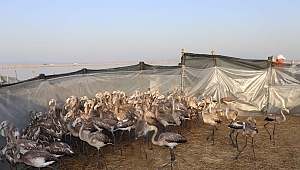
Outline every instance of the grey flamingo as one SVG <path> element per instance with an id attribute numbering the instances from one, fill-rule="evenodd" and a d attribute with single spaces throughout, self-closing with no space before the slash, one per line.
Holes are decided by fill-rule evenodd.
<path id="1" fill-rule="evenodd" d="M 203 122 L 207 124 L 210 124 L 212 127 L 212 133 L 208 136 L 206 140 L 207 140 L 211 137 L 213 143 L 211 144 L 214 145 L 214 135 L 216 130 L 217 132 L 217 128 L 216 126 L 217 124 L 222 122 L 222 120 L 213 114 L 209 113 L 206 109 L 206 103 L 204 100 L 204 106 L 202 110 L 202 114 Z"/>
<path id="2" fill-rule="evenodd" d="M 113 144 L 113 140 L 109 139 L 109 137 L 101 132 L 99 130 L 101 129 L 95 125 L 94 125 L 98 130 L 99 131 L 93 132 L 92 132 L 88 130 L 83 130 L 85 122 L 80 118 L 78 118 L 73 122 L 73 126 L 80 122 L 82 123 L 79 133 L 79 138 L 84 141 L 85 141 L 90 145 L 98 149 L 98 160 L 96 164 L 96 169 L 98 169 L 98 165 L 100 160 L 99 151 L 101 151 L 101 153 L 103 156 L 106 169 L 108 169 L 105 158 L 104 159 L 104 154 L 101 148 L 107 145 L 108 144 Z"/>
<path id="3" fill-rule="evenodd" d="M 9 149 L 16 148 L 14 154 L 13 153 L 13 158 L 16 163 L 24 163 L 27 165 L 39 168 L 44 167 L 46 167 L 53 168 L 49 166 L 54 163 L 59 161 L 57 157 L 54 155 L 46 151 L 42 150 L 30 150 L 28 151 L 24 154 L 20 156 L 20 147 L 16 144 L 12 143 L 8 143 L 6 147 L 6 149 Z"/>
<path id="4" fill-rule="evenodd" d="M 171 169 L 173 168 L 172 164 L 175 159 L 174 148 L 175 147 L 180 143 L 184 143 L 188 141 L 184 138 L 184 137 L 179 134 L 178 134 L 171 132 L 166 132 L 162 133 L 159 135 L 157 140 L 155 140 L 155 138 L 157 134 L 158 130 L 156 126 L 151 125 L 149 126 L 148 127 L 149 131 L 153 131 L 154 129 L 154 133 L 152 137 L 152 143 L 155 145 L 164 146 L 168 146 L 170 149 L 171 158 L 170 162 L 169 162 L 165 164 L 160 168 L 159 169 L 163 168 L 168 165 L 171 164 Z"/>
<path id="5" fill-rule="evenodd" d="M 232 146 L 237 148 L 238 151 L 238 140 L 237 142 L 238 135 L 241 130 L 243 130 L 243 124 L 246 123 L 246 125 L 251 125 L 250 121 L 254 122 L 255 126 L 256 124 L 256 120 L 252 117 L 248 117 L 247 122 L 239 121 L 233 121 L 228 125 L 228 129 L 229 128 L 232 130 L 229 135 L 230 138 L 232 143 Z M 234 143 L 232 138 L 232 134 L 236 131 L 237 131 L 236 138 L 235 137 L 236 145 Z"/>
<path id="6" fill-rule="evenodd" d="M 270 137 L 270 140 L 272 140 L 272 137 L 268 129 L 267 130 L 267 125 L 270 123 L 274 125 L 273 132 L 273 145 L 275 145 L 275 129 L 276 125 L 281 123 L 287 120 L 286 119 L 286 118 L 283 112 L 283 111 L 287 111 L 285 112 L 289 113 L 289 110 L 283 107 L 280 112 L 281 112 L 282 117 L 279 115 L 271 114 L 271 113 L 267 115 L 267 116 L 264 120 L 268 122 L 265 125 L 264 123 L 264 127 L 267 131 Z"/>
<path id="7" fill-rule="evenodd" d="M 252 145 L 253 155 L 253 160 L 257 160 L 256 159 L 254 148 L 254 138 L 253 140 L 254 135 L 258 133 L 258 131 L 256 127 L 246 123 L 247 122 L 243 122 L 243 135 L 245 136 L 246 140 L 244 147 L 240 150 L 238 150 L 238 153 L 235 158 L 237 160 L 239 155 L 241 154 L 246 147 L 247 145 L 247 141 L 248 137 L 251 137 L 252 139 L 252 143 L 251 147 Z"/>

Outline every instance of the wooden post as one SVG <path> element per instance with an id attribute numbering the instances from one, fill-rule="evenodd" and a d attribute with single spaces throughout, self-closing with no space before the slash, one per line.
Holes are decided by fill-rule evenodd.
<path id="1" fill-rule="evenodd" d="M 6 71 L 7 84 L 10 84 L 9 80 L 8 71 Z"/>
<path id="2" fill-rule="evenodd" d="M 32 78 L 34 78 L 34 70 L 32 70 Z"/>
<path id="3" fill-rule="evenodd" d="M 182 48 L 181 53 L 181 62 L 180 64 L 179 62 L 180 66 L 185 65 L 185 58 L 184 53 L 185 55 L 185 50 L 186 49 Z"/>
<path id="4" fill-rule="evenodd" d="M 0 72 L 0 85 L 2 85 L 2 74 Z"/>
<path id="5" fill-rule="evenodd" d="M 214 66 L 217 66 L 216 57 L 213 55 L 215 55 L 215 51 L 213 49 L 211 52 L 214 62 Z"/>
<path id="6" fill-rule="evenodd" d="M 276 62 L 276 60 L 275 56 L 271 56 L 271 60 L 272 62 Z"/>
<path id="7" fill-rule="evenodd" d="M 267 68 L 268 66 L 268 72 L 269 76 L 267 76 L 268 85 L 267 88 L 267 102 L 266 109 L 262 110 L 265 112 L 266 115 L 269 111 L 271 110 L 269 110 L 271 105 L 270 100 L 270 94 L 272 82 L 272 65 L 273 67 L 272 63 L 276 62 L 275 56 L 270 56 L 272 57 L 268 57 L 268 63 Z"/>
<path id="8" fill-rule="evenodd" d="M 181 84 L 180 82 L 181 90 L 180 88 L 181 91 L 181 95 L 183 93 L 184 89 L 184 78 L 185 70 L 184 72 L 185 68 L 185 57 L 184 59 L 185 50 L 186 49 L 182 48 L 182 52 L 181 63 Z"/>
<path id="9" fill-rule="evenodd" d="M 20 82 L 19 81 L 17 77 L 17 73 L 15 69 L 15 76 L 16 82 Z"/>

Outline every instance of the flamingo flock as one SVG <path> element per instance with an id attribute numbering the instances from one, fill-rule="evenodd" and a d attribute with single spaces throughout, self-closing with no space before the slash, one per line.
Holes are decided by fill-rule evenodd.
<path id="1" fill-rule="evenodd" d="M 202 96 L 202 100 L 198 101 L 195 97 L 188 97 L 188 91 L 181 92 L 176 88 L 169 93 L 166 97 L 157 91 L 152 91 L 149 87 L 145 92 L 135 91 L 132 95 L 128 96 L 122 91 L 118 90 L 111 92 L 98 92 L 92 99 L 85 96 L 77 96 L 73 95 L 69 97 L 62 103 L 58 104 L 55 98 L 50 100 L 47 112 L 31 111 L 29 114 L 31 121 L 22 131 L 15 127 L 13 123 L 9 121 L 3 121 L 0 125 L 0 134 L 7 139 L 7 145 L 2 148 L 1 157 L 9 162 L 12 166 L 16 166 L 20 163 L 24 163 L 29 166 L 40 168 L 47 167 L 55 169 L 52 165 L 56 162 L 64 164 L 63 157 L 68 156 L 73 156 L 75 153 L 74 149 L 83 156 L 87 153 L 89 146 L 96 148 L 98 157 L 95 168 L 98 169 L 100 161 L 102 160 L 105 168 L 109 170 L 109 166 L 106 162 L 105 154 L 101 148 L 112 146 L 113 154 L 117 154 L 117 147 L 122 153 L 125 137 L 127 136 L 127 145 L 131 145 L 133 137 L 136 139 L 143 137 L 147 140 L 151 131 L 153 132 L 150 143 L 155 145 L 168 147 L 170 150 L 170 161 L 169 161 L 157 169 L 162 169 L 169 165 L 173 170 L 173 163 L 175 159 L 174 149 L 179 145 L 188 142 L 183 133 L 187 121 L 202 119 L 203 122 L 212 126 L 212 132 L 207 136 L 207 140 L 212 139 L 212 146 L 215 142 L 214 137 L 218 129 L 217 125 L 225 121 L 231 121 L 228 126 L 231 130 L 229 136 L 233 146 L 237 148 L 238 154 L 234 159 L 237 159 L 246 147 L 248 137 L 252 138 L 253 159 L 256 160 L 254 149 L 254 136 L 259 132 L 255 126 L 250 124 L 250 120 L 256 122 L 254 118 L 250 118 L 245 122 L 238 120 L 238 111 L 229 106 L 235 103 L 235 100 L 228 97 L 223 97 L 219 103 L 212 97 Z M 282 117 L 267 115 L 265 127 L 271 138 L 271 135 L 266 126 L 270 123 L 274 123 L 273 138 L 275 146 L 275 125 L 276 125 L 286 120 L 282 110 L 289 111 L 285 108 L 281 110 Z M 240 131 L 246 139 L 246 143 L 242 149 L 238 149 L 238 142 L 237 137 Z M 237 131 L 235 143 L 232 136 Z M 217 106 L 221 105 L 226 105 L 225 110 Z M 145 155 L 147 160 L 147 154 L 144 148 Z M 142 152 L 142 142 L 140 153 Z M 91 160 L 87 157 L 87 161 Z"/>

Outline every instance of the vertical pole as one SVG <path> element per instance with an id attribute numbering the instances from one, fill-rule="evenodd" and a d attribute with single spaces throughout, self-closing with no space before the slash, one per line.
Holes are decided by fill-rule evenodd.
<path id="1" fill-rule="evenodd" d="M 183 47 L 181 51 L 181 57 L 182 55 L 181 59 L 181 63 L 179 64 L 184 65 L 185 65 L 185 54 L 184 56 L 185 52 L 185 49 Z"/>
<path id="2" fill-rule="evenodd" d="M 276 60 L 275 56 L 271 56 L 271 62 L 276 62 Z"/>
<path id="3" fill-rule="evenodd" d="M 268 71 L 269 72 L 267 78 L 268 78 L 268 82 L 267 95 L 267 106 L 266 113 L 268 113 L 270 108 L 270 94 L 271 90 L 272 74 L 272 63 L 276 61 L 274 61 L 275 59 L 275 57 L 273 56 L 269 57 L 268 58 L 268 63 L 269 61 L 268 68 L 269 68 Z"/>
<path id="4" fill-rule="evenodd" d="M 32 70 L 32 78 L 34 78 L 34 70 Z"/>
<path id="5" fill-rule="evenodd" d="M 140 76 L 141 78 L 139 80 L 139 91 L 141 92 L 143 88 L 142 84 L 143 86 L 143 76 L 144 78 L 143 74 L 143 70 L 145 70 L 145 63 L 143 62 L 139 62 Z"/>
<path id="6" fill-rule="evenodd" d="M 6 71 L 6 77 L 7 81 L 6 79 L 8 85 L 9 84 L 10 84 L 9 80 L 8 71 Z"/>
<path id="7" fill-rule="evenodd" d="M 2 74 L 0 72 L 0 85 L 2 85 Z"/>
<path id="8" fill-rule="evenodd" d="M 293 59 L 291 62 L 291 65 L 295 65 L 295 61 Z"/>
<path id="9" fill-rule="evenodd" d="M 214 66 L 218 65 L 216 64 L 215 51 L 213 49 L 211 52 L 214 62 Z"/>
<path id="10" fill-rule="evenodd" d="M 185 48 L 182 48 L 182 56 L 184 56 L 185 50 Z"/>
<path id="11" fill-rule="evenodd" d="M 181 86 L 180 84 L 181 88 L 181 94 L 183 94 L 184 88 L 183 90 L 184 86 L 184 77 L 185 71 L 184 73 L 185 65 L 185 58 L 184 57 L 185 53 L 185 49 L 183 47 L 181 53 L 182 57 L 180 58 L 182 58 L 181 65 Z"/>
<path id="12" fill-rule="evenodd" d="M 20 82 L 19 81 L 17 77 L 17 73 L 15 69 L 15 76 L 16 82 Z"/>
<path id="13" fill-rule="evenodd" d="M 143 70 L 145 70 L 145 63 L 143 62 L 139 62 L 140 75 L 139 78 L 140 76 L 139 81 L 139 90 L 141 93 L 143 86 L 142 88 L 143 82 Z"/>

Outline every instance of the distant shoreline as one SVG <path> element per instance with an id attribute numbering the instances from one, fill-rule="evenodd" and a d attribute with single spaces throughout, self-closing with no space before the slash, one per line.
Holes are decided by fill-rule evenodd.
<path id="1" fill-rule="evenodd" d="M 136 65 L 140 63 L 138 62 L 104 62 L 102 63 L 62 63 L 64 64 L 55 63 L 35 64 L 25 64 L 27 63 L 21 64 L 8 64 L 4 66 L 0 66 L 0 69 L 4 69 L 19 68 L 33 68 L 52 67 L 63 67 L 88 66 L 103 66 L 108 65 L 116 66 L 121 65 L 119 66 L 132 65 Z M 146 64 L 155 65 L 172 65 L 177 66 L 179 62 L 171 61 L 164 61 L 160 62 L 145 62 Z M 296 64 L 300 63 L 300 60 L 294 60 L 295 64 Z M 286 60 L 285 63 L 291 63 L 292 60 Z"/>
<path id="2" fill-rule="evenodd" d="M 135 65 L 140 63 L 138 62 L 106 62 L 102 63 L 75 63 L 55 64 L 50 63 L 42 64 L 8 64 L 4 66 L 0 66 L 0 69 L 20 68 L 33 68 L 50 67 L 63 67 L 82 66 L 97 66 L 110 65 L 114 65 L 114 66 L 118 65 L 122 66 L 127 65 Z M 155 65 L 178 65 L 179 62 L 177 62 L 173 61 L 173 62 L 168 61 L 165 61 L 161 62 L 145 62 L 146 64 Z"/>

